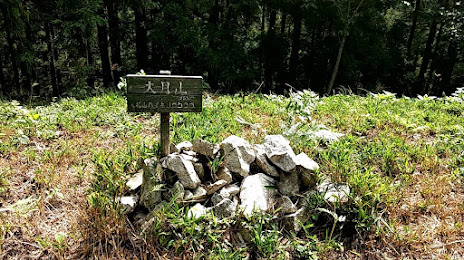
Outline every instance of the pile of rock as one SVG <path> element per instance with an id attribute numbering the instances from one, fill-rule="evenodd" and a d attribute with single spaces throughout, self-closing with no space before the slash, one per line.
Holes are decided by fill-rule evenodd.
<path id="1" fill-rule="evenodd" d="M 286 139 L 280 135 L 270 135 L 265 137 L 263 144 L 252 145 L 242 138 L 235 136 L 230 136 L 219 145 L 202 140 L 196 140 L 192 143 L 184 142 L 171 147 L 171 154 L 157 162 L 155 158 L 145 160 L 143 174 L 139 173 L 128 182 L 128 186 L 134 190 L 141 185 L 140 200 L 133 196 L 131 200 L 125 197 L 121 198 L 121 205 L 124 200 L 131 202 L 128 208 L 134 208 L 138 203 L 149 209 L 153 209 L 163 200 L 170 200 L 174 199 L 179 203 L 193 205 L 188 212 L 188 216 L 198 218 L 213 211 L 217 218 L 233 217 L 237 212 L 242 212 L 246 216 L 250 216 L 256 211 L 279 212 L 286 226 L 296 231 L 300 229 L 299 223 L 304 222 L 309 217 L 308 210 L 301 199 L 304 192 L 314 189 L 324 194 L 325 200 L 332 203 L 337 202 L 346 202 L 350 191 L 348 185 L 323 182 L 317 187 L 318 179 L 316 172 L 319 167 L 317 163 L 311 159 L 304 153 L 296 155 Z"/>

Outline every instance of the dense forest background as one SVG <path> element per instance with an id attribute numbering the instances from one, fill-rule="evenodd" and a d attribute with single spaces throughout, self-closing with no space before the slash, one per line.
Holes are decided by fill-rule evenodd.
<path id="1" fill-rule="evenodd" d="M 363 90 L 376 91 L 385 90 L 408 95 L 449 93 L 464 85 L 464 3 L 458 0 L 221 0 L 165 0 L 161 1 L 93 0 L 0 0 L 0 81 L 2 95 L 12 97 L 43 96 L 58 96 L 78 92 L 114 88 L 121 76 L 143 70 L 148 74 L 155 74 L 162 69 L 171 70 L 173 74 L 203 75 L 211 91 L 231 92 L 246 91 L 283 93 L 287 89 L 310 89 L 317 92 L 330 94 L 340 88 L 358 93 Z"/>

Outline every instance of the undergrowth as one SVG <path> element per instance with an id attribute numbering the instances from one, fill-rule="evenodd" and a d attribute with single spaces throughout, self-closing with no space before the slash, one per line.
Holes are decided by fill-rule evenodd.
<path id="1" fill-rule="evenodd" d="M 406 257 L 417 253 L 410 248 L 427 248 L 441 238 L 448 238 L 442 242 L 447 250 L 436 252 L 430 249 L 423 254 L 450 258 L 460 253 L 464 212 L 462 180 L 464 176 L 464 104 L 459 96 L 439 99 L 429 97 L 411 98 L 397 98 L 394 94 L 386 93 L 366 96 L 342 95 L 321 98 L 309 91 L 293 93 L 288 97 L 274 95 L 240 94 L 233 96 L 204 95 L 204 107 L 202 113 L 171 113 L 171 140 L 176 143 L 201 138 L 217 144 L 230 135 L 242 136 L 251 143 L 261 143 L 267 134 L 283 134 L 289 139 L 295 152 L 305 152 L 319 164 L 319 179 L 349 184 L 351 191 L 347 204 L 327 204 L 319 193 L 308 193 L 303 199 L 311 210 L 311 216 L 298 233 L 286 232 L 274 214 L 255 215 L 250 220 L 239 214 L 235 218 L 219 220 L 211 214 L 199 219 L 186 218 L 189 205 L 182 206 L 172 201 L 161 204 L 154 210 L 146 213 L 151 220 L 144 225 L 137 223 L 137 216 L 127 216 L 115 199 L 129 191 L 125 183 L 130 176 L 141 169 L 143 159 L 158 155 L 157 137 L 159 121 L 158 115 L 125 113 L 125 98 L 115 92 L 80 100 L 68 98 L 43 106 L 25 106 L 17 102 L 0 101 L 0 230 L 1 256 L 11 256 L 15 251 L 11 248 L 14 241 L 21 240 L 24 255 L 33 246 L 36 250 L 52 252 L 56 257 L 89 256 L 100 258 L 144 258 L 144 254 L 156 258 L 230 259 L 257 258 L 286 259 L 294 258 L 311 259 L 336 255 L 348 257 L 371 256 L 377 252 L 395 257 Z M 52 209 L 59 210 L 65 220 L 74 223 L 69 230 L 52 229 L 52 233 L 40 234 L 40 239 L 33 238 L 39 231 L 28 231 L 32 222 L 58 213 Z M 418 223 L 427 224 L 426 219 L 431 216 L 442 222 L 442 231 L 427 234 Z M 39 214 L 23 214 L 16 205 L 25 202 L 36 203 Z M 81 204 L 71 214 L 68 207 L 61 207 L 66 199 Z M 342 133 L 346 136 L 333 135 L 328 138 L 316 137 L 331 131 Z M 364 242 L 379 240 L 376 246 L 364 246 Z M 393 245 L 399 250 L 390 250 L 387 244 Z"/>

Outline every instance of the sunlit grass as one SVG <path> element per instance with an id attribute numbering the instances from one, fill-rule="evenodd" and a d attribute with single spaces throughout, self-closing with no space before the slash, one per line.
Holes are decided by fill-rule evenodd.
<path id="1" fill-rule="evenodd" d="M 442 237 L 447 237 L 445 243 L 462 240 L 463 191 L 462 184 L 464 173 L 464 104 L 455 100 L 398 98 L 387 93 L 367 96 L 341 95 L 319 98 L 307 91 L 291 97 L 260 95 L 204 96 L 204 107 L 202 113 L 171 113 L 171 139 L 174 143 L 201 138 L 217 144 L 230 135 L 239 135 L 253 143 L 261 143 L 267 134 L 285 134 L 296 152 L 304 151 L 320 165 L 321 179 L 347 183 L 352 190 L 348 205 L 338 208 L 329 208 L 332 213 L 348 215 L 355 231 L 345 235 L 340 223 L 334 222 L 330 215 L 316 210 L 299 234 L 281 233 L 278 223 L 272 216 L 256 216 L 250 223 L 238 218 L 222 222 L 210 216 L 200 221 L 185 219 L 186 208 L 172 203 L 162 206 L 152 215 L 156 220 L 150 230 L 134 230 L 114 200 L 128 190 L 124 184 L 128 177 L 139 170 L 144 159 L 158 154 L 157 138 L 159 123 L 159 115 L 126 113 L 125 98 L 119 94 L 112 93 L 80 100 L 68 98 L 44 106 L 25 106 L 16 102 L 0 101 L 0 206 L 0 235 L 0 242 L 6 247 L 18 239 L 64 258 L 76 253 L 84 256 L 124 258 L 147 251 L 154 256 L 164 250 L 190 259 L 193 255 L 214 259 L 239 259 L 253 254 L 257 257 L 276 258 L 314 256 L 341 250 L 343 239 L 373 235 L 404 249 L 414 247 L 425 248 Z M 333 131 L 345 134 L 338 142 L 327 142 L 312 139 L 310 133 L 322 125 Z M 19 216 L 7 208 L 27 198 L 34 198 L 34 214 Z M 48 227 L 66 220 L 70 223 L 66 229 L 31 229 L 31 222 L 47 219 Z M 231 242 L 238 234 L 247 238 L 248 247 L 242 248 Z M 443 225 L 435 232 L 430 232 L 424 227 L 437 219 Z M 308 200 L 318 207 L 326 206 L 309 194 Z M 56 214 L 62 214 L 62 219 L 49 220 Z M 460 246 L 457 242 L 449 245 L 453 248 Z"/>

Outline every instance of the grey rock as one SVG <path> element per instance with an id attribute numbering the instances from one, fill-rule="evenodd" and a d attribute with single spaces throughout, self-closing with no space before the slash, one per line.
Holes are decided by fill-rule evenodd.
<path id="1" fill-rule="evenodd" d="M 169 201 L 174 200 L 179 203 L 182 202 L 183 199 L 185 195 L 185 191 L 184 187 L 181 183 L 180 181 L 177 181 L 172 188 L 170 188 L 167 194 L 166 195 L 168 196 L 165 198 Z"/>
<path id="2" fill-rule="evenodd" d="M 143 182 L 141 188 L 140 200 L 140 204 L 150 210 L 154 208 L 158 203 L 162 201 L 162 191 L 165 186 L 161 182 L 163 174 L 163 170 L 162 166 L 153 159 L 147 159 L 144 161 L 143 172 Z"/>
<path id="3" fill-rule="evenodd" d="M 185 142 L 182 142 L 176 145 L 176 147 L 179 151 L 180 152 L 187 151 L 191 151 L 193 146 L 191 142 L 187 141 L 183 141 Z"/>
<path id="4" fill-rule="evenodd" d="M 188 218 L 199 218 L 204 216 L 208 213 L 209 209 L 202 205 L 203 204 L 197 203 L 187 211 L 187 214 L 186 214 Z"/>
<path id="5" fill-rule="evenodd" d="M 298 209 L 298 208 L 292 201 L 288 196 L 281 196 L 277 201 L 276 206 L 281 208 L 280 212 L 283 214 L 288 214 L 295 213 Z"/>
<path id="6" fill-rule="evenodd" d="M 300 154 L 296 156 L 296 160 L 297 164 L 296 169 L 301 175 L 301 179 L 303 183 L 303 184 L 311 188 L 315 186 L 317 184 L 318 178 L 317 174 L 314 172 L 319 169 L 319 165 L 313 160 L 310 158 L 304 153 L 300 153 Z"/>
<path id="7" fill-rule="evenodd" d="M 210 142 L 200 139 L 196 139 L 193 143 L 193 148 L 192 146 L 193 151 L 206 156 L 210 158 L 211 159 L 215 158 L 215 157 L 219 150 L 219 145 L 210 143 Z"/>
<path id="8" fill-rule="evenodd" d="M 171 155 L 173 153 L 179 153 L 181 152 L 174 143 L 170 143 L 170 151 Z"/>
<path id="9" fill-rule="evenodd" d="M 224 198 L 228 198 L 230 199 L 234 196 L 238 194 L 240 192 L 240 188 L 238 185 L 234 184 L 230 185 L 229 185 L 222 188 L 219 192 Z"/>
<path id="10" fill-rule="evenodd" d="M 204 168 L 202 163 L 197 162 L 197 163 L 192 164 L 194 165 L 194 169 L 197 174 L 201 180 L 202 179 L 204 178 Z"/>
<path id="11" fill-rule="evenodd" d="M 129 190 L 135 190 L 140 187 L 143 183 L 143 170 L 140 170 L 135 174 L 129 178 L 130 179 L 126 182 L 126 186 L 129 187 Z"/>
<path id="12" fill-rule="evenodd" d="M 186 201 L 191 200 L 193 198 L 193 194 L 192 191 L 188 190 L 185 190 L 183 200 Z"/>
<path id="13" fill-rule="evenodd" d="M 296 172 L 286 173 L 284 172 L 280 174 L 280 181 L 279 181 L 277 186 L 281 194 L 289 196 L 292 196 L 298 194 L 300 187 L 300 177 L 298 173 Z"/>
<path id="14" fill-rule="evenodd" d="M 208 195 L 210 195 L 214 193 L 223 187 L 228 184 L 226 180 L 219 180 L 211 184 L 207 185 L 206 186 L 205 188 Z"/>
<path id="15" fill-rule="evenodd" d="M 256 155 L 256 162 L 258 165 L 263 171 L 265 173 L 271 176 L 275 177 L 279 177 L 279 173 L 277 169 L 272 165 L 270 164 L 266 154 L 266 151 L 264 145 L 259 144 L 255 144 L 253 147 L 255 151 Z"/>
<path id="16" fill-rule="evenodd" d="M 281 135 L 267 135 L 265 139 L 264 145 L 268 159 L 275 165 L 284 171 L 289 172 L 296 168 L 296 156 L 293 150 L 290 146 L 288 140 Z"/>
<path id="17" fill-rule="evenodd" d="M 216 216 L 219 218 L 225 218 L 234 216 L 234 215 L 236 211 L 236 206 L 234 202 L 232 200 L 228 199 L 224 199 L 213 208 L 215 216 Z"/>
<path id="18" fill-rule="evenodd" d="M 343 204 L 348 202 L 348 197 L 350 193 L 350 188 L 348 185 L 340 183 L 334 183 L 324 182 L 318 186 L 317 189 L 320 193 L 324 194 L 324 199 L 328 202 L 333 204 L 338 203 Z"/>
<path id="19" fill-rule="evenodd" d="M 216 174 L 216 180 L 225 180 L 228 184 L 232 182 L 232 175 L 230 171 L 227 167 L 220 167 L 217 173 Z"/>
<path id="20" fill-rule="evenodd" d="M 143 178 L 143 182 L 147 182 L 146 177 L 148 177 L 157 181 L 160 182 L 162 181 L 163 171 L 159 171 L 161 170 L 157 167 L 161 165 L 157 161 L 156 157 L 151 157 L 153 158 L 148 158 L 144 160 L 143 167 L 144 176 Z"/>
<path id="21" fill-rule="evenodd" d="M 208 199 L 207 198 L 207 190 L 200 186 L 194 191 L 192 200 L 199 201 Z"/>
<path id="22" fill-rule="evenodd" d="M 196 189 L 201 183 L 201 182 L 197 174 L 191 161 L 186 160 L 183 156 L 178 155 L 174 154 L 171 154 L 164 158 L 166 159 L 163 162 L 163 167 L 164 167 L 176 173 L 177 176 L 181 182 L 184 187 L 190 189 Z"/>
<path id="23" fill-rule="evenodd" d="M 228 168 L 233 172 L 237 173 L 244 177 L 248 176 L 250 171 L 250 165 L 255 159 L 255 155 L 254 151 L 251 146 L 247 141 L 242 138 L 232 135 L 227 138 L 222 142 L 220 146 L 224 153 L 224 162 L 227 168 Z"/>
<path id="24" fill-rule="evenodd" d="M 221 202 L 225 199 L 230 199 L 226 197 L 228 196 L 224 196 L 224 194 L 218 193 L 214 193 L 211 197 L 211 201 L 214 206 L 215 206 Z"/>
<path id="25" fill-rule="evenodd" d="M 245 177 L 241 185 L 240 198 L 241 203 L 241 207 L 243 207 L 244 213 L 247 216 L 251 216 L 254 211 L 265 211 L 269 210 L 274 203 L 274 198 L 277 194 L 277 190 L 271 186 L 273 186 L 276 184 L 273 178 L 263 173 L 257 173 L 259 174 L 251 175 Z"/>
<path id="26" fill-rule="evenodd" d="M 310 217 L 309 210 L 305 207 L 298 209 L 296 212 L 289 215 L 285 215 L 282 219 L 283 224 L 286 230 L 295 232 L 299 232 L 302 228 L 302 227 L 309 218 Z"/>

